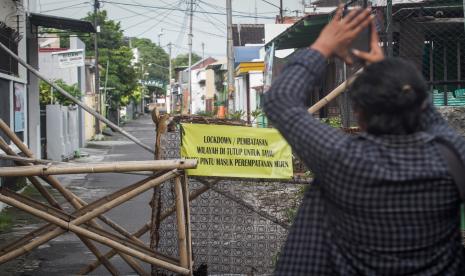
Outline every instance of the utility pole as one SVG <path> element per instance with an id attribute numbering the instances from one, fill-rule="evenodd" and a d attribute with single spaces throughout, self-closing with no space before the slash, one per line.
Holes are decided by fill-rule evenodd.
<path id="1" fill-rule="evenodd" d="M 161 47 L 161 37 L 163 34 L 163 29 L 161 29 L 160 33 L 158 34 L 158 38 L 159 42 L 158 40 L 159 44 L 158 42 L 159 45 L 157 46 Z"/>
<path id="2" fill-rule="evenodd" d="M 228 71 L 227 76 L 227 84 L 228 84 L 226 104 L 226 110 L 234 112 L 234 103 L 229 104 L 229 95 L 233 94 L 235 89 L 234 84 L 234 67 L 233 46 L 232 23 L 232 0 L 226 0 L 227 27 L 227 67 Z"/>
<path id="3" fill-rule="evenodd" d="M 189 27 L 188 43 L 189 47 L 189 62 L 188 67 L 189 65 L 188 72 L 189 76 L 188 77 L 188 94 L 189 98 L 188 105 L 188 114 L 191 114 L 192 104 L 192 69 L 191 71 L 192 63 L 192 56 L 193 36 L 193 9 L 194 1 L 196 0 L 190 0 Z"/>
<path id="4" fill-rule="evenodd" d="M 256 25 L 258 23 L 258 19 L 257 4 L 257 0 L 255 0 L 255 11 L 254 9 L 255 13 L 255 20 L 254 21 Z"/>
<path id="5" fill-rule="evenodd" d="M 283 13 L 283 0 L 280 0 L 280 23 L 283 23 L 284 22 Z"/>
<path id="6" fill-rule="evenodd" d="M 204 48 L 205 50 L 205 43 L 203 42 L 201 43 L 202 49 L 202 66 L 204 66 L 205 53 Z"/>
<path id="7" fill-rule="evenodd" d="M 96 30 L 94 37 L 95 59 L 95 92 L 97 96 L 97 105 L 96 111 L 101 114 L 101 103 L 100 84 L 99 67 L 98 62 L 99 58 L 98 43 L 98 34 L 100 30 L 100 28 L 98 20 L 98 11 L 100 4 L 98 0 L 94 0 L 94 26 Z M 95 130 L 96 134 L 100 134 L 101 133 L 99 120 L 95 119 Z"/>
<path id="8" fill-rule="evenodd" d="M 393 55 L 393 42 L 392 23 L 392 0 L 387 0 L 386 13 L 386 24 L 387 44 L 387 55 L 388 57 L 392 57 Z"/>
<path id="9" fill-rule="evenodd" d="M 169 57 L 169 89 L 170 93 L 169 97 L 170 101 L 170 108 L 169 113 L 173 113 L 174 109 L 173 98 L 173 94 L 171 81 L 172 77 L 172 45 L 171 41 L 168 45 Z M 165 102 L 166 104 L 166 99 Z"/>

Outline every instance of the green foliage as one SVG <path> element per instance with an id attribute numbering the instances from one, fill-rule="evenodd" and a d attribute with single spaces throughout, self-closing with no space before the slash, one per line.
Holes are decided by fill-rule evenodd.
<path id="1" fill-rule="evenodd" d="M 40 97 L 39 95 L 40 105 L 44 106 L 52 103 L 51 94 L 51 86 L 46 83 L 45 81 L 41 80 L 39 84 L 39 89 Z M 57 85 L 73 96 L 79 99 L 81 96 L 81 92 L 76 84 L 70 85 L 66 84 L 63 80 L 60 79 L 55 81 Z M 57 91 L 53 91 L 53 102 L 56 103 L 67 106 L 68 105 L 74 104 L 72 101 L 65 97 Z"/>
<path id="2" fill-rule="evenodd" d="M 107 87 L 112 89 L 107 89 L 107 99 L 111 109 L 119 105 L 126 105 L 130 97 L 137 86 L 137 81 L 135 69 L 131 65 L 131 60 L 133 55 L 131 49 L 125 46 L 123 46 L 117 49 L 100 49 L 100 56 L 99 63 L 105 66 L 100 70 L 101 78 L 101 83 L 107 82 Z M 108 80 L 105 80 L 106 76 L 106 70 L 107 60 L 108 62 Z"/>
<path id="3" fill-rule="evenodd" d="M 341 128 L 342 126 L 342 121 L 341 117 L 331 117 L 329 118 L 322 118 L 321 121 L 332 127 L 337 128 Z"/>
<path id="4" fill-rule="evenodd" d="M 215 113 L 212 111 L 198 111 L 196 114 L 196 115 L 208 117 L 214 117 Z"/>
<path id="5" fill-rule="evenodd" d="M 139 78 L 149 80 L 153 79 L 160 80 L 167 82 L 169 77 L 169 72 L 167 68 L 169 67 L 169 55 L 160 47 L 147 38 L 131 38 L 132 46 L 133 47 L 138 49 L 140 54 L 140 61 L 137 65 L 138 70 L 137 71 Z M 147 76 L 143 74 L 148 73 Z"/>
<path id="6" fill-rule="evenodd" d="M 11 227 L 12 223 L 12 218 L 10 214 L 9 214 L 7 210 L 3 210 L 5 211 L 0 212 L 0 232 L 2 232 L 9 229 Z"/>
<path id="7" fill-rule="evenodd" d="M 241 120 L 242 118 L 245 114 L 245 112 L 241 110 L 239 110 L 228 114 L 228 118 L 234 120 Z"/>
<path id="8" fill-rule="evenodd" d="M 174 71 L 174 68 L 184 66 L 188 66 L 189 64 L 189 55 L 187 54 L 180 54 L 177 56 L 172 61 L 172 66 Z M 192 64 L 194 64 L 202 59 L 201 58 L 198 54 L 192 53 Z M 174 75 L 174 72 L 173 73 Z"/>
<path id="9" fill-rule="evenodd" d="M 112 49 L 117 49 L 125 45 L 127 46 L 124 40 L 124 36 L 120 23 L 112 20 L 108 19 L 106 10 L 102 10 L 97 13 L 98 26 L 100 26 L 100 32 L 98 35 L 98 43 L 99 49 L 103 48 Z M 81 41 L 82 39 L 86 45 L 86 50 L 92 52 L 94 51 L 94 39 L 93 35 L 88 37 L 81 37 Z M 94 13 L 90 12 L 82 20 L 88 21 L 94 23 Z"/>

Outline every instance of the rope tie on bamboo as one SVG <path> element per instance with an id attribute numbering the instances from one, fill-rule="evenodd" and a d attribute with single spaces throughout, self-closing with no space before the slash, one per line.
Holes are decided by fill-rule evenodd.
<path id="1" fill-rule="evenodd" d="M 46 176 L 47 175 L 46 172 L 53 164 L 51 163 L 49 163 L 45 165 L 42 170 L 42 176 Z"/>

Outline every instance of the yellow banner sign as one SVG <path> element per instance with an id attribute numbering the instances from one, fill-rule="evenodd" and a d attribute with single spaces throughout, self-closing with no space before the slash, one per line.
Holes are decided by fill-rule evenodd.
<path id="1" fill-rule="evenodd" d="M 277 130 L 273 129 L 256 128 L 235 126 L 192 124 L 182 124 L 182 138 L 181 155 L 183 158 L 198 159 L 198 165 L 196 169 L 187 170 L 189 175 L 253 178 L 284 179 L 292 178 L 293 174 L 292 161 L 292 152 L 290 147 Z"/>

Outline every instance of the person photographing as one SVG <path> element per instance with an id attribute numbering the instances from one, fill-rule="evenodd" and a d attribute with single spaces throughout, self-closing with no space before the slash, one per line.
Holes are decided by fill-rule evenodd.
<path id="1" fill-rule="evenodd" d="M 266 115 L 314 174 L 315 180 L 306 192 L 301 206 L 278 260 L 275 275 L 465 275 L 465 254 L 460 229 L 460 192 L 441 149 L 440 143 L 447 143 L 456 154 L 461 165 L 465 159 L 465 140 L 449 127 L 432 105 L 426 83 L 416 66 L 401 59 L 384 57 L 369 9 L 351 11 L 343 18 L 343 8 L 339 7 L 334 17 L 322 31 L 317 40 L 307 49 L 301 51 L 290 61 L 265 95 L 264 107 Z M 308 113 L 311 92 L 323 77 L 328 58 L 337 57 L 350 64 L 357 58 L 367 64 L 347 90 L 361 131 L 358 135 L 349 135 L 323 124 Z M 351 44 L 364 29 L 371 25 L 370 52 L 351 50 Z"/>

